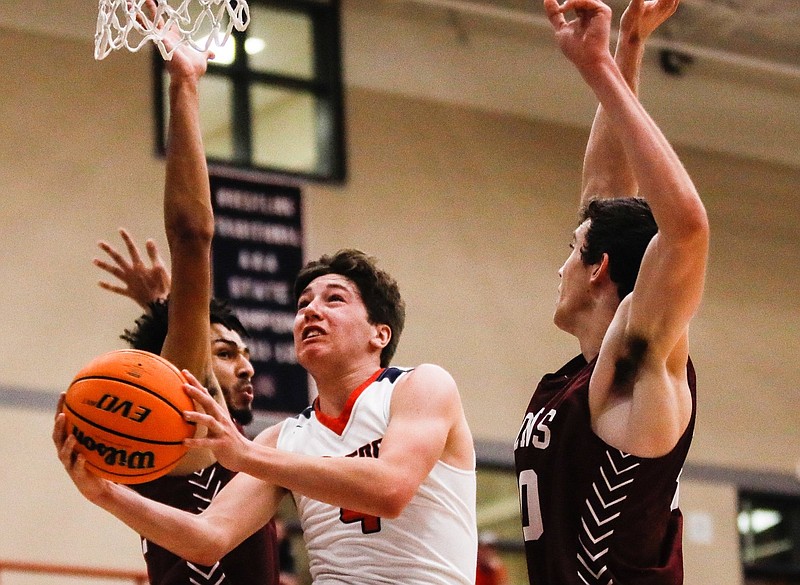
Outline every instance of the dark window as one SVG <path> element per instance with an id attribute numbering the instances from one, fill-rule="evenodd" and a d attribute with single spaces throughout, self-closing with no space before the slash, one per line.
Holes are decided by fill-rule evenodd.
<path id="1" fill-rule="evenodd" d="M 244 32 L 235 32 L 223 48 L 212 47 L 216 55 L 201 83 L 201 121 L 207 156 L 210 163 L 320 181 L 341 182 L 345 177 L 345 169 L 340 44 L 340 19 L 339 0 L 249 0 L 250 24 Z M 160 53 L 154 52 L 158 152 L 164 154 L 168 112 L 168 80 Z"/>
<path id="2" fill-rule="evenodd" d="M 800 498 L 761 493 L 741 492 L 739 498 L 738 526 L 740 537 L 742 563 L 748 582 L 752 579 L 774 578 L 759 582 L 782 583 L 800 583 Z"/>

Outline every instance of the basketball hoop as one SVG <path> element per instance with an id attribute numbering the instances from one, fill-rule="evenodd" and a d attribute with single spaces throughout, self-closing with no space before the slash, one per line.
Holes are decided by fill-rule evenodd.
<path id="1" fill-rule="evenodd" d="M 249 23 L 249 9 L 245 0 L 154 0 L 155 14 L 146 7 L 147 0 L 99 0 L 97 27 L 95 35 L 95 60 L 102 60 L 112 51 L 124 48 L 136 53 L 149 41 L 155 43 L 164 59 L 169 61 L 177 47 L 186 44 L 199 51 L 208 51 L 212 45 L 220 47 L 227 42 L 234 28 L 238 31 L 244 31 Z M 170 48 L 165 46 L 164 39 L 169 30 L 178 31 L 178 38 Z M 180 4 L 174 9 L 170 4 Z"/>

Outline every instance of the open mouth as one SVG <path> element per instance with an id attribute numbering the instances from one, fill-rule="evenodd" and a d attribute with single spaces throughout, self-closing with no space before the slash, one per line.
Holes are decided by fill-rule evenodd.
<path id="1" fill-rule="evenodd" d="M 318 337 L 325 333 L 323 329 L 319 327 L 315 326 L 309 326 L 303 330 L 302 335 L 302 339 L 306 340 Z"/>

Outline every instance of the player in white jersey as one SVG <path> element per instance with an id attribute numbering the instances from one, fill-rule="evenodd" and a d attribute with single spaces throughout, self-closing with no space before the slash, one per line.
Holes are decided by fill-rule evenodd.
<path id="1" fill-rule="evenodd" d="M 310 571 L 315 582 L 341 579 L 341 575 L 348 574 L 348 583 L 472 583 L 470 576 L 475 572 L 476 554 L 474 548 L 476 521 L 471 503 L 475 500 L 475 477 L 473 473 L 438 461 L 398 518 L 381 518 L 338 507 L 295 493 L 294 497 L 310 559 Z M 379 371 L 352 393 L 347 406 L 340 417 L 331 418 L 311 407 L 301 414 L 284 422 L 277 443 L 279 449 L 313 455 L 375 458 L 380 455 L 383 437 L 389 424 L 392 395 L 397 386 L 411 370 L 391 367 Z"/>
<path id="2" fill-rule="evenodd" d="M 209 566 L 272 518 L 282 498 L 290 491 L 297 502 L 309 552 L 315 585 L 394 583 L 441 585 L 468 585 L 475 581 L 477 550 L 475 506 L 475 452 L 456 385 L 446 370 L 428 363 L 409 370 L 388 368 L 404 324 L 405 310 L 396 282 L 361 251 L 345 250 L 306 265 L 295 282 L 297 313 L 293 327 L 296 356 L 315 381 L 318 396 L 306 413 L 263 431 L 253 442 L 242 436 L 224 412 L 188 371 L 187 392 L 206 412 L 186 412 L 186 418 L 208 428 L 207 437 L 187 440 L 187 446 L 210 448 L 223 466 L 240 473 L 226 486 L 203 513 L 194 516 L 143 498 L 129 489 L 94 476 L 85 469 L 83 456 L 74 454 L 75 438 L 64 434 L 63 415 L 57 416 L 53 437 L 62 463 L 83 495 L 122 520 L 147 539 L 191 561 Z"/>

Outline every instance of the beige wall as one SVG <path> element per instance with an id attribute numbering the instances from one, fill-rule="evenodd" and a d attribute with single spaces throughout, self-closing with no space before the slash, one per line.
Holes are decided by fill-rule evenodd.
<path id="1" fill-rule="evenodd" d="M 559 267 L 566 254 L 574 216 L 585 131 L 352 87 L 346 94 L 350 180 L 342 187 L 307 186 L 304 199 L 306 250 L 309 258 L 347 245 L 367 249 L 397 276 L 409 306 L 409 317 L 396 362 L 408 365 L 430 360 L 448 368 L 458 381 L 475 437 L 510 443 L 537 377 L 578 351 L 571 339 L 555 330 L 550 320 Z M 164 163 L 153 156 L 149 55 L 117 53 L 102 63 L 92 61 L 90 43 L 27 35 L 4 29 L 0 31 L 0 76 L 7 81 L 0 109 L 4 122 L 0 153 L 0 184 L 3 189 L 0 307 L 0 387 L 57 393 L 88 358 L 119 345 L 116 335 L 138 314 L 133 307 L 98 290 L 99 273 L 90 265 L 99 238 L 114 238 L 117 225 L 129 226 L 136 237 L 161 236 L 160 202 Z M 794 360 L 800 327 L 800 264 L 796 251 L 800 170 L 682 148 L 681 153 L 706 200 L 712 222 L 712 250 L 706 299 L 693 328 L 693 354 L 699 370 L 700 409 L 692 461 L 792 473 L 799 457 L 800 433 Z M 59 468 L 49 444 L 51 413 L 22 407 L 0 407 L 0 527 L 0 558 L 67 561 L 118 567 L 142 567 L 136 538 L 112 519 L 84 503 Z M 736 541 L 729 528 L 735 508 L 733 487 L 689 485 L 687 504 L 720 519 L 720 570 L 697 563 L 705 545 L 687 541 L 687 571 L 712 571 L 716 579 L 687 578 L 687 583 L 736 583 L 725 563 L 736 562 Z"/>
<path id="2" fill-rule="evenodd" d="M 684 516 L 684 560 L 686 585 L 710 585 L 714 584 L 735 585 L 742 582 L 742 573 L 738 553 L 738 533 L 736 521 L 737 507 L 737 491 L 730 485 L 684 481 L 681 486 L 681 506 Z"/>

